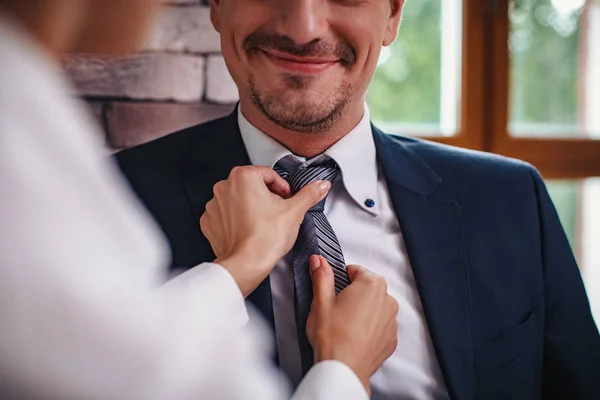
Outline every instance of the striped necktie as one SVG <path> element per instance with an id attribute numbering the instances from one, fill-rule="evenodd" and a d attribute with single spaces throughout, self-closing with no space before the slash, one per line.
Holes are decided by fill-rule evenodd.
<path id="1" fill-rule="evenodd" d="M 314 363 L 313 351 L 306 334 L 306 323 L 312 301 L 313 294 L 309 268 L 309 260 L 311 255 L 321 255 L 331 264 L 334 274 L 336 295 L 350 283 L 347 273 L 346 266 L 340 244 L 324 213 L 325 198 L 306 213 L 300 228 L 298 237 L 293 248 L 293 269 L 295 292 L 295 313 L 302 364 L 303 377 Z M 292 171 L 289 161 L 284 158 L 274 166 L 274 170 L 281 176 L 288 181 L 294 194 L 307 185 L 318 180 L 327 180 L 332 181 L 340 174 L 340 169 L 333 159 L 328 159 L 323 164 L 303 166 Z"/>

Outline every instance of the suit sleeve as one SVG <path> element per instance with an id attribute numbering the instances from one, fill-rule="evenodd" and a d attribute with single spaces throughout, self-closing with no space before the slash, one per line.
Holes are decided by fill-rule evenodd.
<path id="1" fill-rule="evenodd" d="M 600 377 L 600 336 L 592 316 L 589 303 L 577 264 L 555 209 L 543 181 L 538 172 L 532 169 L 538 205 L 544 274 L 545 304 L 543 387 L 543 399 L 600 399 L 600 387 L 597 382 Z"/>

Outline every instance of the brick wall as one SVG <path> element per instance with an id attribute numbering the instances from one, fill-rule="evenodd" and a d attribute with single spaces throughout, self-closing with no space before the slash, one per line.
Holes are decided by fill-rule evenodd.
<path id="1" fill-rule="evenodd" d="M 159 15 L 155 27 L 146 44 L 142 53 L 136 55 L 95 58 L 84 55 L 71 56 L 65 59 L 64 66 L 74 83 L 79 93 L 90 105 L 106 133 L 107 147 L 116 150 L 134 146 L 186 127 L 225 115 L 230 112 L 238 98 L 237 90 L 229 75 L 220 52 L 219 36 L 210 24 L 207 0 L 167 0 L 167 4 Z"/>

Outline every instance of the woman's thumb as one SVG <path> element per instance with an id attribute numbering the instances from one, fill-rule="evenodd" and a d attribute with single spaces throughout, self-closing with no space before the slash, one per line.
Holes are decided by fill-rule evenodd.
<path id="1" fill-rule="evenodd" d="M 333 301 L 335 297 L 335 283 L 333 271 L 331 267 L 325 258 L 321 256 L 314 255 L 310 257 L 310 271 L 313 287 L 313 302 L 315 302 L 327 304 Z"/>

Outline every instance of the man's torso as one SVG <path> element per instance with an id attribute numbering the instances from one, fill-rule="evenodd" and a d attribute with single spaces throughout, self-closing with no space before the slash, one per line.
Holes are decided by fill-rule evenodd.
<path id="1" fill-rule="evenodd" d="M 406 246 L 407 262 L 403 267 L 398 254 L 392 256 L 399 267 L 395 272 L 402 277 L 397 281 L 407 283 L 413 274 L 418 294 L 409 289 L 396 295 L 419 313 L 418 302 L 423 304 L 424 325 L 412 324 L 411 328 L 428 329 L 450 396 L 457 397 L 505 398 L 502 393 L 524 399 L 540 397 L 542 343 L 543 283 L 538 214 L 529 167 L 522 163 L 483 154 L 458 150 L 411 139 L 395 139 L 374 131 L 378 156 L 398 225 L 389 220 L 387 226 L 366 227 L 364 233 L 337 229 L 342 248 L 349 249 L 347 263 L 387 264 L 385 252 L 372 254 L 361 244 L 363 235 L 380 234 L 383 248 L 396 241 Z M 198 219 L 212 196 L 212 187 L 218 180 L 225 179 L 233 166 L 250 164 L 235 117 L 231 116 L 177 133 L 118 155 L 120 164 L 135 190 L 161 225 L 173 247 L 173 267 L 190 267 L 204 261 L 212 261 L 214 256 L 198 225 Z M 271 282 L 265 281 L 250 298 L 271 324 L 275 326 Z M 394 382 L 389 387 L 402 384 L 402 377 L 383 371 L 381 381 Z M 346 216 L 330 213 L 332 227 L 341 226 Z M 430 367 L 422 381 L 434 382 L 434 367 Z M 417 343 L 415 348 L 426 349 L 423 343 Z M 419 339 L 421 333 L 406 336 Z"/>

